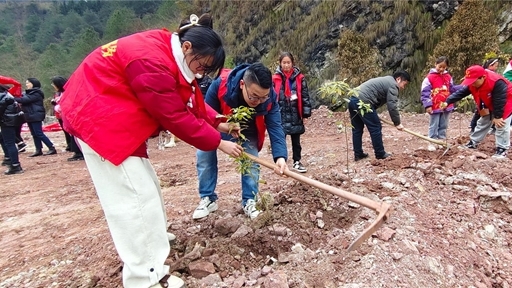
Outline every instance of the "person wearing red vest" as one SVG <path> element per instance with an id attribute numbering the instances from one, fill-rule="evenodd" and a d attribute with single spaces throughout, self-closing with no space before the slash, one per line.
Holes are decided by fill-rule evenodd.
<path id="1" fill-rule="evenodd" d="M 268 132 L 272 148 L 272 155 L 277 166 L 275 172 L 280 175 L 289 169 L 286 164 L 287 156 L 287 150 L 284 132 L 281 125 L 281 117 L 276 95 L 272 88 L 272 76 L 268 68 L 259 63 L 241 65 L 232 70 L 224 69 L 221 73 L 220 77 L 213 82 L 207 92 L 205 101 L 215 110 L 224 115 L 230 115 L 233 109 L 241 106 L 255 108 L 255 113 L 244 128 L 243 133 L 247 140 L 242 145 L 246 153 L 256 156 L 262 148 L 265 137 L 265 129 Z M 205 151 L 201 148 L 197 153 L 197 168 L 199 183 L 199 190 L 200 202 L 193 214 L 193 219 L 199 219 L 208 216 L 210 212 L 216 211 L 218 207 L 216 201 L 218 197 L 215 191 L 218 175 L 217 156 L 216 151 Z M 259 190 L 259 164 L 253 163 L 249 173 L 241 175 L 242 189 L 242 206 L 246 215 L 253 219 L 259 215 L 260 211 L 256 209 L 254 200 Z M 228 134 L 222 134 L 223 139 L 233 139 Z"/>
<path id="2" fill-rule="evenodd" d="M 449 121 L 449 115 L 454 109 L 453 105 L 448 106 L 446 109 L 441 109 L 440 104 L 446 101 L 447 97 L 462 87 L 459 85 L 454 85 L 452 77 L 448 71 L 449 61 L 446 56 L 440 56 L 435 63 L 435 68 L 432 68 L 427 76 L 423 81 L 421 87 L 421 100 L 426 111 L 430 115 L 430 119 L 428 137 L 434 139 L 446 139 L 446 133 Z"/>
<path id="3" fill-rule="evenodd" d="M 228 132 L 231 126 L 216 120 L 217 113 L 205 104 L 194 74 L 218 71 L 224 65 L 225 55 L 220 36 L 212 29 L 211 18 L 206 14 L 199 18 L 193 14 L 175 34 L 165 30 L 152 30 L 138 33 L 121 38 L 98 48 L 86 57 L 67 82 L 64 94 L 60 102 L 64 128 L 78 139 L 107 221 L 117 251 L 123 263 L 123 286 L 128 288 L 165 287 L 184 287 L 184 281 L 175 276 L 169 275 L 169 267 L 164 264 L 170 252 L 170 240 L 176 237 L 167 233 L 167 222 L 165 208 L 158 178 L 148 158 L 146 140 L 162 130 L 168 130 L 183 141 L 205 151 L 219 149 L 232 157 L 238 157 L 243 151 L 241 146 L 229 141 L 222 141 L 219 132 Z"/>
<path id="4" fill-rule="evenodd" d="M 496 73 L 499 66 L 499 59 L 497 58 L 492 58 L 484 62 L 483 67 L 483 68 L 493 72 Z M 480 115 L 479 110 L 475 108 L 473 117 L 472 117 L 469 128 L 470 128 L 470 133 L 472 133 L 475 129 L 477 125 L 478 119 L 479 121 Z M 489 134 L 490 134 L 494 135 L 496 130 L 495 126 L 493 124 L 490 130 L 489 129 Z M 484 110 L 486 106 L 482 106 L 481 108 L 480 106 L 480 110 Z"/>
<path id="5" fill-rule="evenodd" d="M 295 65 L 294 58 L 292 54 L 288 52 L 284 52 L 280 54 L 279 62 L 279 66 L 272 78 L 274 86 L 274 90 L 278 96 L 278 100 L 281 110 L 281 119 L 284 131 L 286 135 L 290 135 L 292 145 L 293 169 L 304 174 L 307 170 L 300 161 L 302 149 L 299 136 L 305 132 L 304 119 L 311 116 L 311 106 L 307 84 L 304 76 Z"/>
<path id="6" fill-rule="evenodd" d="M 512 83 L 499 74 L 489 71 L 478 65 L 470 66 L 466 71 L 464 81 L 460 84 L 466 86 L 450 95 L 442 107 L 445 107 L 450 104 L 454 103 L 471 94 L 473 96 L 477 109 L 481 109 L 483 103 L 491 113 L 480 118 L 474 131 L 470 135 L 470 140 L 465 146 L 475 150 L 479 144 L 486 136 L 493 123 L 496 127 L 495 137 L 496 139 L 496 153 L 492 156 L 495 158 L 505 158 L 510 145 L 510 126 L 512 111 Z"/>

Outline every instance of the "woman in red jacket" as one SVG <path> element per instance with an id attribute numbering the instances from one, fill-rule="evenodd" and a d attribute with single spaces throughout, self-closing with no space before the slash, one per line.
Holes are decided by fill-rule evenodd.
<path id="1" fill-rule="evenodd" d="M 220 150 L 231 156 L 238 157 L 242 152 L 242 147 L 232 142 L 221 140 L 219 131 L 237 134 L 237 128 L 231 131 L 228 123 L 222 123 L 216 118 L 217 113 L 205 103 L 195 77 L 195 73 L 204 74 L 217 71 L 224 66 L 225 54 L 220 36 L 212 29 L 211 19 L 207 14 L 200 17 L 191 14 L 190 20 L 183 23 L 178 32 L 172 33 L 165 30 L 153 30 L 137 33 L 111 42 L 98 48 L 85 58 L 66 84 L 64 95 L 60 101 L 65 129 L 78 140 L 104 212 L 115 246 L 123 263 L 123 286 L 128 288 L 163 287 L 183 287 L 184 283 L 179 277 L 169 276 L 169 267 L 163 265 L 170 252 L 169 240 L 175 236 L 167 233 L 166 213 L 158 179 L 148 159 L 146 139 L 166 129 L 180 139 L 202 150 Z"/>

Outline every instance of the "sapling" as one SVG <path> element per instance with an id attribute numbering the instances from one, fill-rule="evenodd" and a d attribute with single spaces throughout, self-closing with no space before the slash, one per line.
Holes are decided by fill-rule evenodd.
<path id="1" fill-rule="evenodd" d="M 227 118 L 226 122 L 241 126 L 239 136 L 236 140 L 236 143 L 240 145 L 244 144 L 244 142 L 248 141 L 244 134 L 241 132 L 247 127 L 247 123 L 255 112 L 254 108 L 243 106 L 236 108 L 232 108 L 232 113 L 229 115 L 223 115 L 220 117 Z M 252 160 L 248 157 L 246 153 L 242 153 L 242 155 L 233 159 L 236 165 L 236 171 L 244 175 L 249 175 L 253 164 Z"/>
<path id="2" fill-rule="evenodd" d="M 327 99 L 331 101 L 332 106 L 330 107 L 335 107 L 335 110 L 340 109 L 346 110 L 351 97 L 358 97 L 358 88 L 351 88 L 350 85 L 343 81 L 334 81 L 332 82 L 324 83 L 319 90 L 321 98 Z M 341 123 L 336 123 L 339 131 L 344 130 L 345 134 L 346 149 L 347 163 L 346 161 L 347 171 L 349 171 L 349 161 L 348 163 L 349 155 L 349 148 L 347 129 L 352 127 L 350 119 L 347 118 L 347 114 L 343 114 L 343 119 Z M 368 113 L 373 111 L 370 104 L 365 103 L 359 99 L 358 105 L 358 109 L 357 113 L 363 116 Z"/>

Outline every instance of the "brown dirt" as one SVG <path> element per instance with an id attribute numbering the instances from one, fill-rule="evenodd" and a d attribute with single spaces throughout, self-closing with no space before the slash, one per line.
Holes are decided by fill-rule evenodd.
<path id="1" fill-rule="evenodd" d="M 367 131 L 364 136 L 364 148 L 372 157 L 356 163 L 352 158 L 350 134 L 344 132 L 346 114 L 330 112 L 321 106 L 307 122 L 307 131 L 303 138 L 303 163 L 309 170 L 305 175 L 322 182 L 372 199 L 392 203 L 393 211 L 389 220 L 355 252 L 347 253 L 346 248 L 376 216 L 375 212 L 351 202 L 288 178 L 279 177 L 263 167 L 261 191 L 273 195 L 275 205 L 257 221 L 251 222 L 241 213 L 239 178 L 229 157 L 219 154 L 219 210 L 202 221 L 193 221 L 190 217 L 198 202 L 194 148 L 180 141 L 177 147 L 160 151 L 156 149 L 156 138 L 150 141 L 150 156 L 161 181 L 170 223 L 170 229 L 178 238 L 167 261 L 190 287 L 272 287 L 266 281 L 272 275 L 285 274 L 290 287 L 512 287 L 512 216 L 510 159 L 499 161 L 490 158 L 494 150 L 494 139 L 489 135 L 478 151 L 461 149 L 456 146 L 467 141 L 469 115 L 452 114 L 449 132 L 449 142 L 452 148 L 442 157 L 443 149 L 427 151 L 428 142 L 384 124 L 383 134 L 386 150 L 394 156 L 385 160 L 374 160 Z M 27 159 L 28 153 L 20 154 L 25 174 L 9 176 L 1 175 L 2 183 L 0 198 L 0 287 L 120 287 L 122 267 L 110 237 L 104 217 L 84 162 L 66 162 L 70 154 L 59 151 L 58 155 Z M 234 219 L 253 229 L 247 236 L 239 238 L 221 232 L 219 222 Z M 199 259 L 213 263 L 217 274 L 201 279 L 191 275 L 188 263 Z M 403 125 L 416 132 L 427 133 L 428 115 L 403 115 Z M 62 150 L 64 143 L 62 132 L 48 134 Z M 272 159 L 265 147 L 259 157 Z M 266 264 L 273 272 L 267 275 Z M 499 191 L 510 196 L 497 196 Z M 193 257 L 193 250 L 201 252 Z"/>

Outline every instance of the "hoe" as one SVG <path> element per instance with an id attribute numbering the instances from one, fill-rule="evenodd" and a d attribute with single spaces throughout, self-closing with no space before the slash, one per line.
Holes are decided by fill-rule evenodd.
<path id="1" fill-rule="evenodd" d="M 338 196 L 344 198 L 361 205 L 376 211 L 378 214 L 377 219 L 354 240 L 348 248 L 348 252 L 352 251 L 358 248 L 360 244 L 370 237 L 389 217 L 392 209 L 390 204 L 383 202 L 378 202 L 362 196 L 333 187 L 318 181 L 290 171 L 285 171 L 284 175 L 285 175 L 303 183 L 308 184 L 312 186 Z M 270 169 L 273 169 L 277 166 L 275 164 L 249 154 L 246 154 L 251 160 Z"/>
<path id="2" fill-rule="evenodd" d="M 441 157 L 445 155 L 448 151 L 450 148 L 450 147 L 447 142 L 442 141 L 430 138 L 410 130 L 406 128 L 404 128 L 403 131 L 408 133 L 417 137 L 425 140 L 442 146 L 446 148 L 444 152 L 441 156 Z M 385 119 L 380 118 L 380 121 L 387 124 L 394 126 L 394 125 L 392 122 Z"/>

